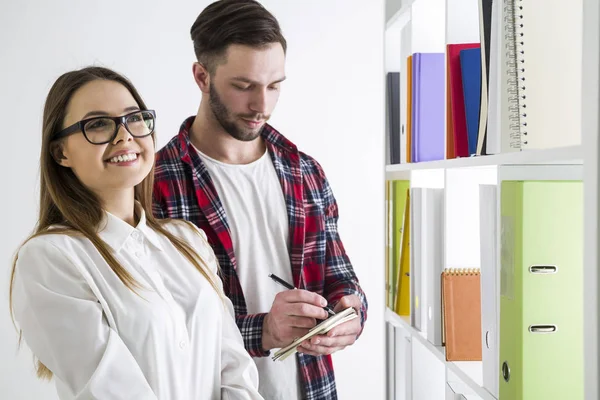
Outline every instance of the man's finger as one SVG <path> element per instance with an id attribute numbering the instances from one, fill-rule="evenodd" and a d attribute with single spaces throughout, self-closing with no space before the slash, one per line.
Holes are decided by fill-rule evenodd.
<path id="1" fill-rule="evenodd" d="M 334 337 L 320 336 L 311 338 L 310 343 L 310 350 L 313 346 L 332 347 L 345 347 L 352 344 L 356 341 L 356 337 L 353 335 L 348 335 L 344 336 L 338 336 Z"/>
<path id="2" fill-rule="evenodd" d="M 360 323 L 357 319 L 352 320 L 337 326 L 331 330 L 326 334 L 329 337 L 343 336 L 350 335 L 357 335 L 360 331 Z"/>
<path id="3" fill-rule="evenodd" d="M 306 317 L 311 318 L 318 319 L 322 320 L 327 318 L 328 314 L 323 308 L 306 303 L 293 303 L 288 305 L 287 310 L 287 315 L 292 316 Z"/>
<path id="4" fill-rule="evenodd" d="M 294 290 L 290 290 L 278 293 L 278 296 L 280 296 L 286 301 L 292 303 L 306 303 L 311 304 L 318 307 L 323 307 L 327 305 L 327 300 L 323 297 L 313 292 L 308 291 L 301 289 L 296 289 Z"/>
<path id="5" fill-rule="evenodd" d="M 345 348 L 345 346 L 332 347 L 317 345 L 310 345 L 306 344 L 299 347 L 298 346 L 298 350 L 309 353 L 312 355 L 323 355 L 332 354 Z"/>
<path id="6" fill-rule="evenodd" d="M 316 319 L 307 317 L 292 316 L 290 317 L 289 318 L 289 325 L 294 327 L 301 328 L 306 328 L 310 329 L 314 327 L 316 324 Z"/>

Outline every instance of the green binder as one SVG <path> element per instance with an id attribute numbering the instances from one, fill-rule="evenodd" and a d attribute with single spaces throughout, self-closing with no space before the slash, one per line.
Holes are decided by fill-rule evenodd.
<path id="1" fill-rule="evenodd" d="M 522 400 L 583 399 L 583 228 L 583 186 L 581 181 L 502 181 L 501 190 L 500 352 L 499 368 L 500 374 L 500 400 Z"/>
<path id="2" fill-rule="evenodd" d="M 410 187 L 410 180 L 395 180 L 393 183 L 393 221 L 392 252 L 389 282 L 390 282 L 389 307 L 393 310 L 395 307 L 398 288 L 397 285 L 400 268 L 400 262 L 401 246 L 405 205 L 407 197 L 407 191 Z"/>

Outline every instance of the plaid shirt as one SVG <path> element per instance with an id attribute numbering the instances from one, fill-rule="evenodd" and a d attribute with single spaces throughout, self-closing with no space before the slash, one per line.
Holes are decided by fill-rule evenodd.
<path id="1" fill-rule="evenodd" d="M 321 166 L 312 158 L 301 152 L 289 141 L 269 125 L 265 125 L 262 134 L 279 178 L 286 202 L 291 238 L 290 256 L 293 280 L 296 287 L 318 293 L 327 299 L 333 308 L 344 295 L 355 294 L 361 299 L 361 333 L 367 316 L 367 301 L 351 265 L 337 231 L 338 209 L 336 201 Z M 242 335 L 246 349 L 252 357 L 263 357 L 271 354 L 262 349 L 262 326 L 266 313 L 248 315 L 245 300 L 236 271 L 237 265 L 225 211 L 207 169 L 190 143 L 189 132 L 195 117 L 191 116 L 183 122 L 179 133 L 157 153 L 154 190 L 154 214 L 159 218 L 175 218 L 189 220 L 205 231 L 218 259 L 225 292 L 232 302 L 236 313 L 236 321 Z M 331 356 L 313 356 L 297 353 L 300 369 L 300 382 L 305 399 L 337 399 L 337 395 Z"/>

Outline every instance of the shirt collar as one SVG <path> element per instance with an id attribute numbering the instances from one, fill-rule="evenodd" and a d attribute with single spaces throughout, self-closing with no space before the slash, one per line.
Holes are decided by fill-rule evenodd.
<path id="1" fill-rule="evenodd" d="M 145 239 L 158 250 L 162 250 L 158 234 L 148 226 L 144 209 L 137 200 L 135 203 L 135 212 L 139 217 L 139 221 L 136 227 L 134 227 L 109 212 L 105 211 L 103 219 L 99 225 L 98 234 L 101 239 L 106 243 L 116 252 L 120 251 L 130 236 L 135 240 L 139 237 Z"/>
<path id="2" fill-rule="evenodd" d="M 269 124 L 265 123 L 261 133 L 262 138 L 265 140 L 267 147 L 271 152 L 290 152 L 294 153 L 298 152 L 297 147 L 289 140 Z M 178 134 L 180 155 L 181 159 L 189 158 L 189 150 L 192 146 L 190 139 L 190 131 L 196 116 L 190 116 L 184 120 L 180 127 L 179 136 Z"/>

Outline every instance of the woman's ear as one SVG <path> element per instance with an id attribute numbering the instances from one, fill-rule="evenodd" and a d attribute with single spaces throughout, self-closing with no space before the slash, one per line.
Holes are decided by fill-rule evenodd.
<path id="1" fill-rule="evenodd" d="M 70 163 L 68 159 L 64 154 L 63 141 L 59 140 L 50 144 L 50 152 L 54 160 L 60 165 L 64 167 L 70 167 Z"/>

